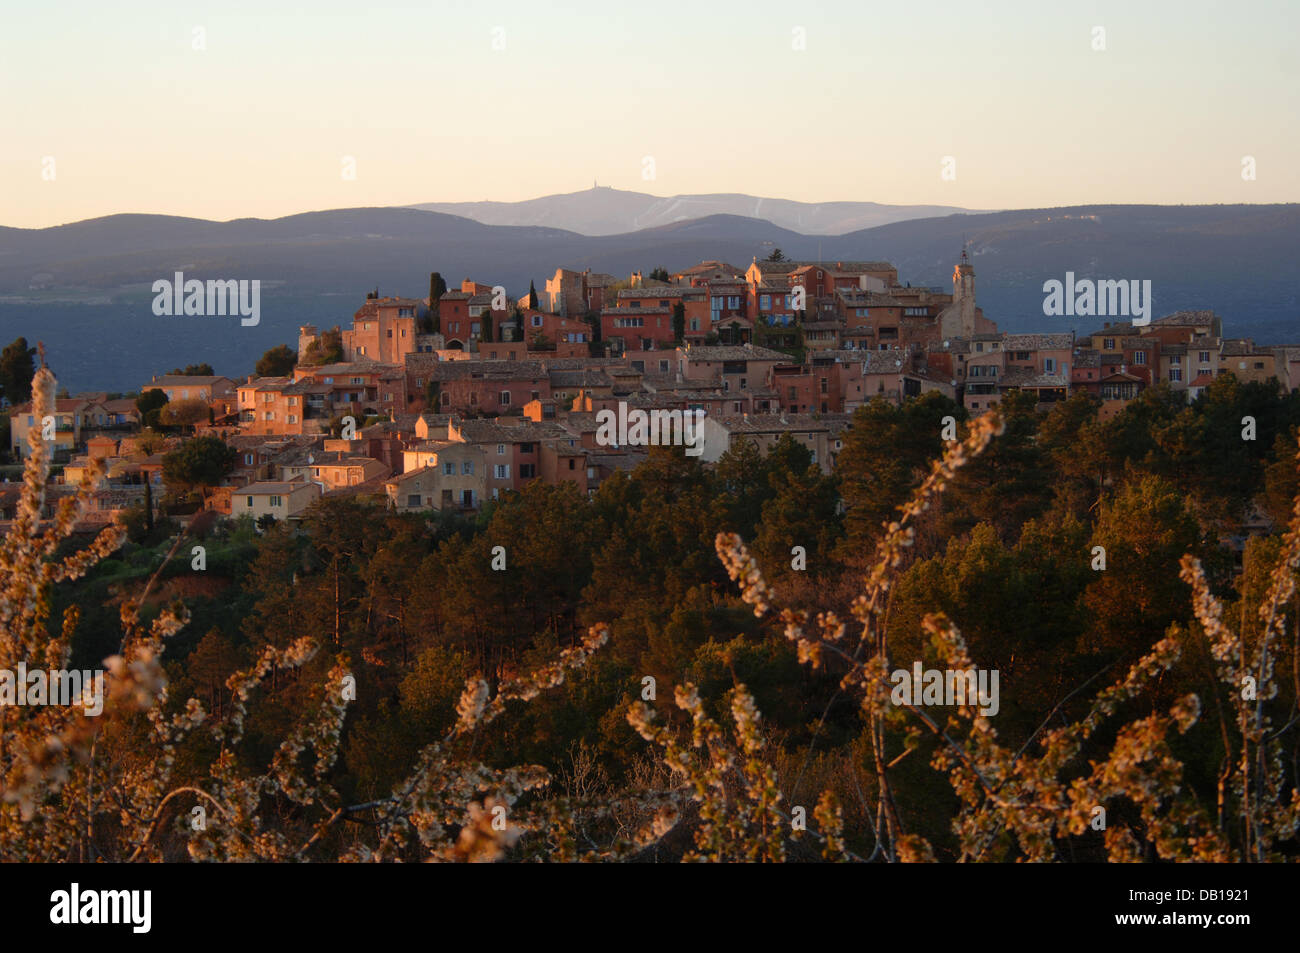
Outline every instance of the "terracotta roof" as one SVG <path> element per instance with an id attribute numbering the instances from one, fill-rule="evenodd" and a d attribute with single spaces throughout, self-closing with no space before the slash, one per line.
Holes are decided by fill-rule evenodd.
<path id="1" fill-rule="evenodd" d="M 1027 351 L 1053 349 L 1068 349 L 1072 347 L 1073 341 L 1072 335 L 1065 333 L 1048 334 L 1035 333 L 1031 334 L 1007 334 L 1003 336 L 1005 350 Z"/>
<path id="2" fill-rule="evenodd" d="M 790 356 L 781 352 L 757 346 L 747 345 L 730 346 L 726 345 L 690 345 L 685 350 L 685 354 L 688 359 L 695 361 L 733 361 L 748 360 L 777 361 L 786 362 L 790 360 Z"/>

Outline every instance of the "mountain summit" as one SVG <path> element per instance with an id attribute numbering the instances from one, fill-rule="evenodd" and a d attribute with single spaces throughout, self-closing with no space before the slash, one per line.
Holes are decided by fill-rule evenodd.
<path id="1" fill-rule="evenodd" d="M 488 225 L 554 227 L 590 236 L 621 234 L 714 215 L 733 215 L 765 220 L 779 226 L 808 235 L 836 235 L 900 221 L 949 215 L 969 211 L 962 208 L 932 205 L 905 206 L 853 201 L 809 203 L 732 193 L 660 196 L 608 187 L 596 187 L 578 192 L 551 195 L 518 202 L 441 202 L 419 204 L 410 207 L 460 216 Z"/>

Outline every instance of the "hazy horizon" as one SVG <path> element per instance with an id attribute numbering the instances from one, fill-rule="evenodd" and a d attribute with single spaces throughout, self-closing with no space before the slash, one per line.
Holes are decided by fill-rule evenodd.
<path id="1" fill-rule="evenodd" d="M 213 222 L 218 224 L 246 220 L 260 220 L 267 221 L 295 216 L 353 209 L 406 209 L 424 211 L 419 206 L 435 204 L 470 204 L 481 203 L 514 204 L 590 191 L 590 187 L 568 192 L 531 196 L 515 200 L 484 198 L 469 200 L 447 200 L 437 199 L 397 205 L 359 205 L 295 209 L 272 215 L 241 215 L 212 217 L 146 209 L 126 209 L 42 225 L 14 225 L 0 221 L 0 227 L 35 230 L 58 227 L 122 215 L 167 216 Z M 1069 205 L 1008 207 L 1002 208 L 962 208 L 957 214 L 979 215 L 1044 209 L 1101 206 L 1142 206 L 1165 207 L 1200 206 L 1259 206 L 1300 204 L 1298 199 L 1278 202 L 1125 202 L 1103 201 L 1073 203 Z M 840 203 L 856 203 L 877 204 L 888 207 L 908 207 L 941 203 L 889 203 L 873 199 L 837 198 L 818 200 L 801 200 L 778 195 L 755 196 L 771 200 L 801 202 L 811 205 L 826 205 Z M 600 189 L 609 188 L 619 191 L 640 193 L 663 199 L 681 196 L 743 194 L 723 192 L 659 194 L 640 189 L 618 189 L 601 185 Z M 818 237 L 821 233 L 807 232 L 810 237 Z M 639 229 L 629 227 L 629 233 Z M 836 237 L 828 233 L 825 237 Z"/>

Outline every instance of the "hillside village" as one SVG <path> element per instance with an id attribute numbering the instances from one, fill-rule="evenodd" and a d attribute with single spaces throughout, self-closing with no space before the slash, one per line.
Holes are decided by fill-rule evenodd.
<path id="1" fill-rule="evenodd" d="M 885 262 L 754 260 L 745 268 L 711 260 L 674 274 L 616 276 L 563 269 L 516 301 L 501 288 L 469 279 L 450 289 L 435 272 L 425 299 L 368 294 L 347 328 L 300 327 L 293 365 L 276 376 L 160 375 L 138 385 L 142 398 L 207 409 L 169 435 L 148 428 L 140 400 L 86 393 L 58 399 L 53 436 L 61 474 L 47 490 L 47 517 L 76 487 L 93 459 L 106 464 L 86 520 L 97 525 L 132 507 L 155 507 L 177 495 L 164 476 L 164 456 L 190 438 L 214 435 L 234 450 L 234 469 L 193 503 L 218 514 L 293 521 L 324 494 L 385 497 L 397 511 L 470 511 L 532 481 L 573 482 L 588 495 L 615 471 L 632 469 L 647 456 L 647 447 L 602 441 L 596 415 L 617 408 L 704 412 L 704 462 L 716 461 L 740 437 L 766 448 L 789 433 L 830 473 L 855 409 L 877 398 L 895 403 L 937 390 L 979 416 L 1012 391 L 1030 391 L 1047 407 L 1083 390 L 1100 400 L 1102 419 L 1112 416 L 1143 390 L 1160 382 L 1193 398 L 1220 373 L 1246 381 L 1277 379 L 1285 392 L 1300 386 L 1300 347 L 1259 347 L 1249 340 L 1225 338 L 1220 318 L 1210 311 L 1184 311 L 1154 319 L 1145 326 L 1107 322 L 1083 336 L 1053 328 L 1032 334 L 1003 334 L 977 303 L 974 269 L 964 250 L 954 268 L 951 291 L 901 283 L 896 267 Z M 29 403 L 10 408 L 11 457 L 23 459 L 36 421 Z M 0 520 L 12 520 L 19 485 L 0 488 Z"/>

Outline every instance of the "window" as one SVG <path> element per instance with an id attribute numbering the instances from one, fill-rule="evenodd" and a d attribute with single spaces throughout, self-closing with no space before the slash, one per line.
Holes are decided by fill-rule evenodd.
<path id="1" fill-rule="evenodd" d="M 253 497 L 249 495 L 246 499 L 246 503 L 247 507 L 251 509 L 253 506 Z"/>
<path id="2" fill-rule="evenodd" d="M 1198 356 L 1199 364 L 1204 365 L 1208 365 L 1210 362 L 1210 352 L 1206 351 L 1200 351 Z"/>
<path id="3" fill-rule="evenodd" d="M 407 505 L 411 507 L 418 507 L 421 501 L 419 493 L 408 494 L 408 501 Z"/>
<path id="4" fill-rule="evenodd" d="M 531 326 L 536 328 L 543 327 L 543 316 L 535 314 L 531 316 Z"/>
<path id="5" fill-rule="evenodd" d="M 353 385 L 363 385 L 363 378 L 359 377 L 354 377 L 349 381 Z"/>
<path id="6" fill-rule="evenodd" d="M 505 455 L 506 450 L 504 444 L 498 444 L 496 450 L 498 456 Z"/>
<path id="7" fill-rule="evenodd" d="M 575 461 L 572 457 L 568 461 L 568 470 L 574 470 L 576 469 L 575 465 Z"/>
<path id="8" fill-rule="evenodd" d="M 1171 366 L 1169 373 L 1169 381 L 1181 381 L 1182 379 L 1181 367 Z"/>
<path id="9" fill-rule="evenodd" d="M 1044 372 L 1047 374 L 1051 374 L 1055 373 L 1056 367 L 1055 359 L 1051 358 L 1044 358 Z"/>
<path id="10" fill-rule="evenodd" d="M 287 423 L 292 424 L 296 424 L 298 421 L 297 415 L 289 414 L 287 417 Z"/>
<path id="11" fill-rule="evenodd" d="M 521 464 L 519 473 L 520 479 L 533 479 L 536 475 L 536 464 Z"/>
<path id="12" fill-rule="evenodd" d="M 1113 350 L 1115 346 L 1113 338 L 1104 338 L 1103 341 L 1103 350 Z"/>
<path id="13" fill-rule="evenodd" d="M 1147 362 L 1147 356 L 1145 351 L 1136 351 L 1133 355 L 1133 361 L 1135 365 L 1145 365 Z"/>
<path id="14" fill-rule="evenodd" d="M 1176 354 L 1170 356 L 1170 362 L 1171 366 L 1177 367 L 1181 366 L 1181 356 Z"/>
<path id="15" fill-rule="evenodd" d="M 510 478 L 510 464 L 499 464 L 494 466 L 494 478 L 501 480 Z"/>
<path id="16" fill-rule="evenodd" d="M 499 397 L 499 403 L 502 407 L 510 405 L 511 397 L 509 390 L 500 392 Z"/>
<path id="17" fill-rule="evenodd" d="M 282 506 L 282 498 L 278 495 L 271 495 L 269 498 L 269 505 L 273 508 L 278 508 Z"/>
<path id="18" fill-rule="evenodd" d="M 455 467 L 455 463 L 449 461 L 443 463 L 443 471 L 444 475 L 455 475 L 456 470 Z"/>
<path id="19" fill-rule="evenodd" d="M 771 295 L 761 295 L 759 299 L 759 310 L 766 311 L 770 310 L 771 304 Z"/>
<path id="20" fill-rule="evenodd" d="M 244 461 L 245 465 L 250 466 L 254 465 L 254 456 L 251 452 L 244 455 Z"/>
<path id="21" fill-rule="evenodd" d="M 462 461 L 462 475 L 472 475 L 474 472 L 474 465 L 472 461 Z M 454 473 L 454 465 L 453 463 L 452 468 Z"/>
<path id="22" fill-rule="evenodd" d="M 519 452 L 522 454 L 531 454 L 535 452 L 535 447 L 533 443 L 521 443 L 519 446 Z"/>

